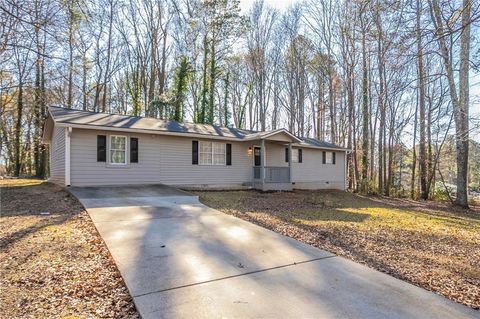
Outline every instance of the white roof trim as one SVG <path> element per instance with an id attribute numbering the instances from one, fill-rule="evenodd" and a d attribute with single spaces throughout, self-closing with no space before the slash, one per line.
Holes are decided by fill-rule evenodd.
<path id="1" fill-rule="evenodd" d="M 287 135 L 295 141 L 299 143 L 303 141 L 302 140 L 298 138 L 287 130 L 283 128 L 282 129 L 278 129 L 273 131 L 262 132 L 262 133 L 255 136 L 248 137 L 248 136 L 244 139 L 247 140 L 266 139 L 269 137 L 279 134 L 283 133 Z"/>
<path id="2" fill-rule="evenodd" d="M 215 139 L 222 140 L 235 141 L 239 142 L 246 141 L 246 139 L 241 139 L 230 137 L 225 137 L 205 134 L 191 133 L 172 132 L 166 131 L 153 130 L 130 128 L 121 128 L 105 126 L 101 126 L 84 124 L 74 124 L 68 123 L 56 122 L 55 125 L 62 127 L 69 127 L 76 128 L 97 130 L 104 131 L 129 132 L 134 133 L 138 133 L 160 135 L 178 136 L 185 137 L 193 137 L 201 139 Z"/>
<path id="3" fill-rule="evenodd" d="M 291 145 L 293 146 L 291 147 L 300 148 L 306 148 L 317 149 L 334 151 L 347 152 L 352 150 L 341 148 L 324 147 L 312 145 L 300 144 L 296 143 Z"/>

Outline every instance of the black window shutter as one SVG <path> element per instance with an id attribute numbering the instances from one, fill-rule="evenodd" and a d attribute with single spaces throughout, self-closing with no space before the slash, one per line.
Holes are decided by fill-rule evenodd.
<path id="1" fill-rule="evenodd" d="M 289 149 L 287 148 L 285 148 L 285 162 L 288 162 L 289 160 Z"/>
<path id="2" fill-rule="evenodd" d="M 130 162 L 133 163 L 138 163 L 138 138 L 131 138 L 130 141 Z"/>
<path id="3" fill-rule="evenodd" d="M 228 143 L 226 145 L 226 165 L 232 165 L 232 144 Z"/>
<path id="4" fill-rule="evenodd" d="M 303 162 L 303 154 L 302 149 L 298 149 L 298 162 L 301 163 Z"/>
<path id="5" fill-rule="evenodd" d="M 322 163 L 325 164 L 326 164 L 326 153 L 324 150 L 322 153 Z"/>
<path id="6" fill-rule="evenodd" d="M 106 162 L 106 136 L 104 135 L 97 135 L 97 162 Z"/>
<path id="7" fill-rule="evenodd" d="M 336 164 L 336 153 L 334 152 L 332 152 L 332 163 L 335 164 Z"/>
<path id="8" fill-rule="evenodd" d="M 198 141 L 192 141 L 192 164 L 194 165 L 198 165 Z"/>

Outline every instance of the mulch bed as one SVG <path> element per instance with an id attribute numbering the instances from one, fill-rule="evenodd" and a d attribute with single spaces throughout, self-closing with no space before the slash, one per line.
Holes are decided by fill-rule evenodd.
<path id="1" fill-rule="evenodd" d="M 59 186 L 34 180 L 1 180 L 0 257 L 0 313 L 3 318 L 139 318 L 131 297 L 110 254 L 88 215 L 79 202 Z"/>

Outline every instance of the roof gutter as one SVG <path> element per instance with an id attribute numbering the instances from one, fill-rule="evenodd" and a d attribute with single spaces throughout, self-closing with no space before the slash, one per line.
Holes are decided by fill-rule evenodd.
<path id="1" fill-rule="evenodd" d="M 176 136 L 185 137 L 192 137 L 209 139 L 213 139 L 233 141 L 243 142 L 245 140 L 237 138 L 229 137 L 216 136 L 204 134 L 196 133 L 189 133 L 173 132 L 154 130 L 141 129 L 131 128 L 121 128 L 113 127 L 99 126 L 83 124 L 75 124 L 67 123 L 58 122 L 54 123 L 60 127 L 67 127 L 105 131 L 125 132 L 138 133 L 160 135 Z"/>
<path id="2" fill-rule="evenodd" d="M 298 144 L 294 144 L 291 146 L 305 148 L 317 149 L 328 150 L 346 152 L 348 155 L 348 153 L 350 150 L 343 148 L 324 147 L 323 147 L 311 145 Z"/>

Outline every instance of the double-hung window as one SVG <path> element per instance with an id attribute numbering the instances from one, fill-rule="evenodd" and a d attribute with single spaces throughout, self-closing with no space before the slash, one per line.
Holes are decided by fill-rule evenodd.
<path id="1" fill-rule="evenodd" d="M 333 153 L 331 152 L 326 152 L 326 156 L 325 163 L 328 164 L 333 164 Z"/>
<path id="2" fill-rule="evenodd" d="M 111 135 L 110 138 L 110 163 L 116 165 L 126 165 L 127 163 L 127 140 L 126 136 L 119 136 Z"/>
<path id="3" fill-rule="evenodd" d="M 226 143 L 211 142 L 201 141 L 199 143 L 199 165 L 226 165 Z"/>
<path id="4" fill-rule="evenodd" d="M 299 161 L 298 150 L 294 149 L 292 149 L 292 162 L 294 163 L 298 163 Z"/>
<path id="5" fill-rule="evenodd" d="M 303 152 L 302 149 L 292 149 L 292 154 L 291 158 L 293 163 L 302 163 L 303 161 L 303 155 L 302 157 Z M 289 160 L 289 148 L 285 148 L 285 162 L 288 162 Z"/>
<path id="6" fill-rule="evenodd" d="M 322 154 L 323 159 L 322 162 L 324 164 L 336 164 L 336 154 L 335 152 L 331 152 L 323 151 Z"/>

